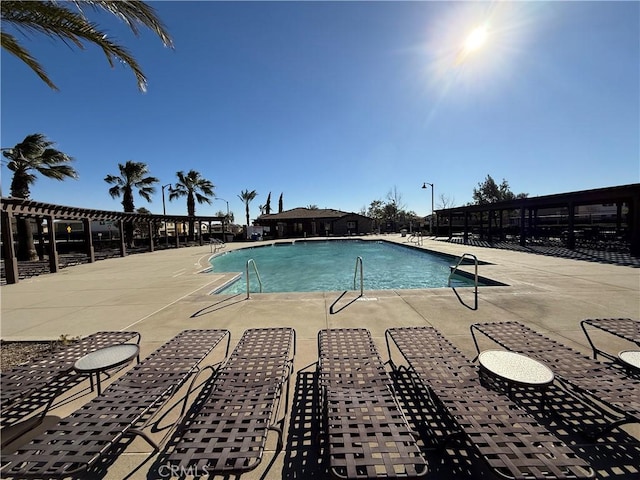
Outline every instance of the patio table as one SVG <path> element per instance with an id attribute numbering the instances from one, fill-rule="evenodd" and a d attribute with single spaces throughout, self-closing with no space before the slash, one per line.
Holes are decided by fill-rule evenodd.
<path id="1" fill-rule="evenodd" d="M 84 373 L 89 375 L 91 381 L 92 391 L 93 389 L 93 373 L 96 377 L 97 395 L 102 394 L 101 385 L 100 374 L 108 370 L 127 364 L 135 357 L 139 355 L 139 346 L 136 344 L 124 344 L 114 345 L 96 350 L 85 355 L 76 361 L 73 368 L 79 373 Z"/>
<path id="2" fill-rule="evenodd" d="M 511 397 L 511 390 L 513 386 L 529 387 L 544 390 L 554 381 L 554 374 L 551 369 L 542 363 L 523 354 L 502 350 L 485 350 L 479 354 L 478 359 L 480 366 L 480 374 L 487 374 L 492 377 L 504 381 L 507 387 L 507 395 Z M 543 408 L 545 402 L 543 396 Z"/>
<path id="3" fill-rule="evenodd" d="M 623 364 L 627 367 L 629 367 L 636 372 L 640 372 L 640 350 L 626 350 L 618 353 L 618 357 Z"/>

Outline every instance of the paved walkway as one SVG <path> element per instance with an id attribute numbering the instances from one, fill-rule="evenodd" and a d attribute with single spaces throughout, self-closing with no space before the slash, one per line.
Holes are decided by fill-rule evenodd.
<path id="1" fill-rule="evenodd" d="M 56 274 L 38 276 L 1 288 L 1 336 L 3 340 L 31 340 L 58 339 L 60 335 L 83 336 L 99 330 L 133 329 L 142 333 L 141 353 L 143 357 L 183 329 L 198 328 L 226 328 L 232 332 L 232 348 L 247 327 L 290 326 L 296 328 L 298 344 L 293 382 L 301 380 L 304 372 L 311 371 L 317 358 L 316 338 L 319 330 L 325 328 L 365 327 L 371 330 L 378 347 L 385 357 L 384 330 L 393 326 L 433 325 L 470 357 L 476 354 L 468 328 L 474 322 L 516 320 L 588 354 L 588 344 L 578 324 L 584 318 L 615 317 L 640 318 L 640 268 L 426 240 L 423 248 L 459 256 L 468 251 L 489 264 L 480 266 L 480 274 L 507 285 L 480 288 L 478 308 L 474 310 L 473 288 L 458 289 L 458 296 L 450 289 L 391 291 L 365 291 L 365 297 L 358 299 L 356 292 L 349 292 L 335 303 L 342 292 L 279 294 L 253 294 L 248 301 L 244 296 L 210 296 L 210 292 L 225 281 L 228 275 L 203 273 L 211 254 L 208 246 L 159 251 L 69 267 Z M 271 465 L 275 440 L 270 438 L 267 455 L 259 469 L 242 478 L 304 478 L 305 462 L 288 451 L 277 456 Z M 152 459 L 143 464 L 150 453 L 146 443 L 135 440 L 111 466 L 106 478 L 145 478 Z M 45 426 L 68 414 L 92 397 L 86 390 L 51 411 Z M 611 478 L 627 478 L 624 464 L 640 452 L 617 456 L 623 470 L 602 466 Z M 41 429 L 35 429 L 7 448 L 7 453 Z M 640 440 L 640 429 L 636 425 L 625 428 L 634 437 Z M 380 238 L 401 243 L 406 240 L 397 234 Z M 612 338 L 605 338 L 612 350 L 622 346 Z M 472 464 L 469 479 L 479 472 Z M 228 244 L 227 250 L 246 245 Z"/>

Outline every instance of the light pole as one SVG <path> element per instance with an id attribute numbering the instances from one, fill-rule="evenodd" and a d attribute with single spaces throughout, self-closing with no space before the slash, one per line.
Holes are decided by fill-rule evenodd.
<path id="1" fill-rule="evenodd" d="M 434 185 L 433 183 L 423 182 L 423 184 L 422 189 L 426 189 L 428 184 L 430 186 L 432 191 L 431 194 L 431 207 L 430 226 L 430 234 L 432 237 L 433 233 L 433 226 L 434 204 Z"/>
<path id="2" fill-rule="evenodd" d="M 164 219 L 163 219 L 165 230 L 166 245 L 168 246 L 169 243 L 168 238 L 168 230 L 167 228 L 166 211 L 164 190 L 168 186 L 170 191 L 172 187 L 172 184 L 161 185 L 162 193 L 163 213 Z"/>
<path id="3" fill-rule="evenodd" d="M 222 198 L 218 197 L 214 197 L 215 200 L 218 200 L 225 201 L 227 208 L 227 222 L 229 222 L 229 205 L 228 201 Z M 223 237 L 222 240 L 225 241 L 225 226 L 223 222 L 223 229 L 222 233 Z"/>

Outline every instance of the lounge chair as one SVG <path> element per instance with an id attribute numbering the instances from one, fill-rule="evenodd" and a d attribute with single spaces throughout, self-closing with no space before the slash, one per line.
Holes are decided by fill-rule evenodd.
<path id="1" fill-rule="evenodd" d="M 435 329 L 431 327 L 388 328 L 386 335 L 390 361 L 394 369 L 407 368 L 416 379 L 420 396 L 445 414 L 451 424 L 462 432 L 484 460 L 500 477 L 516 479 L 561 479 L 592 478 L 594 474 L 585 461 L 579 458 L 562 442 L 538 423 L 506 396 L 484 387 L 480 382 L 478 367 L 469 360 L 452 344 Z M 399 366 L 393 361 L 391 347 L 393 343 L 409 366 Z"/>
<path id="2" fill-rule="evenodd" d="M 598 426 L 584 432 L 593 437 L 603 434 L 617 426 L 628 423 L 636 423 L 640 421 L 640 381 L 628 376 L 623 367 L 615 363 L 604 363 L 596 360 L 537 332 L 518 322 L 480 323 L 471 326 L 471 331 L 477 351 L 481 351 L 475 333 L 481 333 L 505 349 L 524 354 L 547 365 L 566 388 L 568 393 L 592 407 L 598 408 L 601 403 L 617 414 L 617 418 L 603 426 Z"/>
<path id="3" fill-rule="evenodd" d="M 581 327 L 591 346 L 593 351 L 593 358 L 597 360 L 597 355 L 599 354 L 613 361 L 619 361 L 620 359 L 609 352 L 597 348 L 589 333 L 590 329 L 586 327 L 592 327 L 604 331 L 640 346 L 640 321 L 627 318 L 608 318 L 606 319 L 586 319 L 581 322 Z"/>
<path id="4" fill-rule="evenodd" d="M 290 328 L 247 329 L 226 362 L 197 399 L 159 461 L 160 468 L 170 467 L 173 472 L 189 472 L 193 475 L 238 475 L 256 468 L 261 462 L 269 429 L 278 432 L 278 451 L 283 448 L 282 427 L 288 406 L 289 379 L 292 373 L 295 353 L 295 331 Z M 278 419 L 283 394 L 285 398 L 285 411 L 281 419 Z"/>
<path id="5" fill-rule="evenodd" d="M 227 336 L 227 349 L 229 332 L 225 330 L 185 330 L 166 343 L 111 384 L 101 395 L 94 397 L 91 401 L 47 431 L 13 453 L 3 457 L 4 464 L 0 472 L 4 478 L 51 477 L 66 477 L 98 467 L 101 459 L 107 456 L 123 437 L 139 435 L 157 450 L 159 446 L 142 431 L 162 405 L 199 369 L 199 365 L 212 350 Z"/>
<path id="6" fill-rule="evenodd" d="M 1 373 L 0 378 L 0 399 L 2 407 L 2 415 L 1 426 L 4 428 L 18 423 L 37 410 L 44 407 L 37 421 L 41 421 L 57 396 L 64 391 L 79 383 L 84 377 L 79 375 L 73 370 L 74 362 L 78 359 L 91 351 L 129 341 L 137 337 L 136 343 L 140 343 L 140 334 L 132 331 L 101 331 L 88 336 L 80 340 L 66 343 L 61 342 L 51 352 L 41 355 L 24 365 L 19 365 Z"/>
<path id="7" fill-rule="evenodd" d="M 392 391 L 392 383 L 368 330 L 364 329 L 328 329 L 319 331 L 318 338 L 319 357 L 318 370 L 328 443 L 329 466 L 330 472 L 334 477 L 353 479 L 388 478 L 416 478 L 427 474 L 428 467 L 407 421 Z"/>

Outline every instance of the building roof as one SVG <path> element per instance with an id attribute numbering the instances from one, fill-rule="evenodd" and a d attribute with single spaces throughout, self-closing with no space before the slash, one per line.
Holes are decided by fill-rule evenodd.
<path id="1" fill-rule="evenodd" d="M 257 221 L 282 220 L 307 219 L 337 219 L 349 215 L 353 215 L 362 216 L 358 214 L 346 212 L 333 209 L 312 209 L 301 207 L 274 214 L 264 214 L 258 217 Z"/>

